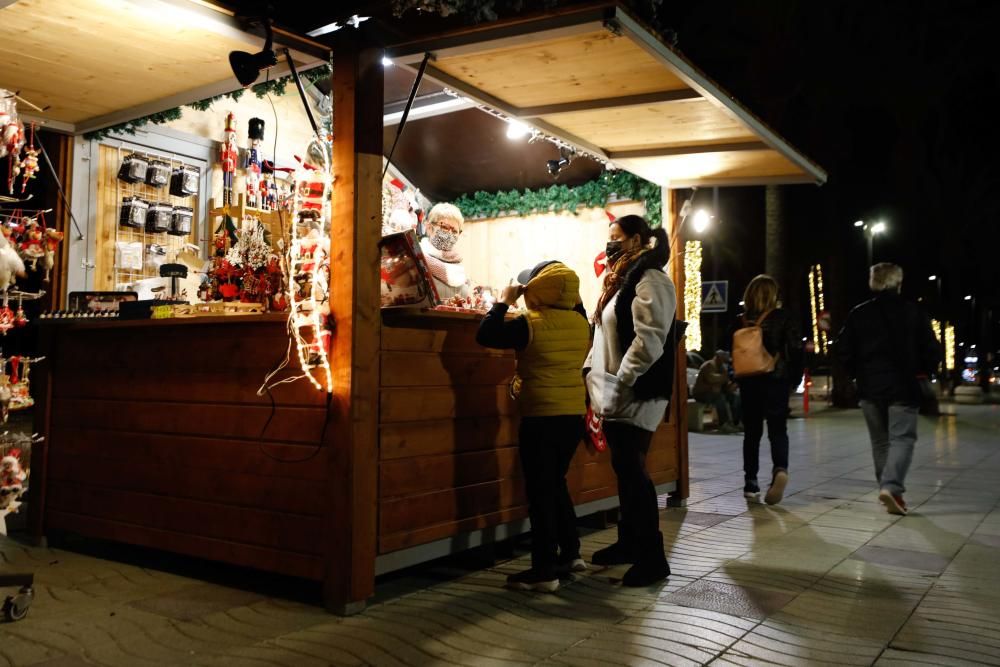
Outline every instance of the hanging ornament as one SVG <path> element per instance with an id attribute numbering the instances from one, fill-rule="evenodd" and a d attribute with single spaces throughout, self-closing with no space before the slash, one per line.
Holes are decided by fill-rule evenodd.
<path id="1" fill-rule="evenodd" d="M 6 335 L 7 331 L 14 327 L 15 313 L 9 308 L 9 297 L 6 291 L 4 294 L 3 305 L 0 309 L 0 335 Z"/>
<path id="2" fill-rule="evenodd" d="M 23 299 L 19 296 L 17 310 L 15 314 L 14 326 L 19 328 L 27 325 L 29 321 L 23 308 Z"/>
<path id="3" fill-rule="evenodd" d="M 38 157 L 40 153 L 39 149 L 35 148 L 34 139 L 35 124 L 33 121 L 30 126 L 28 146 L 24 151 L 24 156 L 21 162 L 22 171 L 21 194 L 25 193 L 27 186 L 29 180 L 34 179 L 39 168 Z"/>
<path id="4" fill-rule="evenodd" d="M 21 159 L 20 155 L 24 142 L 24 136 L 23 125 L 19 122 L 9 124 L 4 131 L 4 139 L 10 164 L 9 165 L 8 188 L 9 193 L 13 194 L 15 181 L 21 172 Z"/>

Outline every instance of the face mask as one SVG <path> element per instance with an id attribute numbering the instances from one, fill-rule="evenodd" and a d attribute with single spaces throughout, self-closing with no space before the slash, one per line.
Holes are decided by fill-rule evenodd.
<path id="1" fill-rule="evenodd" d="M 606 245 L 606 255 L 609 260 L 614 258 L 621 254 L 623 250 L 623 246 L 622 241 L 608 241 Z"/>
<path id="2" fill-rule="evenodd" d="M 458 239 L 458 235 L 452 232 L 443 230 L 436 230 L 430 239 L 431 244 L 437 249 L 444 252 L 451 251 L 457 243 Z"/>

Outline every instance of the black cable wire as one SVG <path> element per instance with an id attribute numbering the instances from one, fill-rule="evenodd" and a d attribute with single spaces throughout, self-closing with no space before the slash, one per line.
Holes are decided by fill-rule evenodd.
<path id="1" fill-rule="evenodd" d="M 386 164 L 383 171 L 382 178 L 384 179 L 392 160 L 393 155 L 408 118 L 409 113 L 423 77 L 430 56 L 430 52 L 425 52 L 417 73 L 406 104 L 403 111 L 392 146 L 386 159 Z"/>

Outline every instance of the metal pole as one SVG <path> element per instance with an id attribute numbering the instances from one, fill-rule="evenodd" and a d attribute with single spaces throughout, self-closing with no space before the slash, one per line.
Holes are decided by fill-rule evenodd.
<path id="1" fill-rule="evenodd" d="M 865 231 L 867 242 L 867 265 L 870 269 L 873 263 L 873 235 L 870 228 L 866 228 Z"/>

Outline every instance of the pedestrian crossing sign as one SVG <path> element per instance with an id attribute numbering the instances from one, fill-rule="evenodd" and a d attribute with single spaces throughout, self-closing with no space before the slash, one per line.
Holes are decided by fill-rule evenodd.
<path id="1" fill-rule="evenodd" d="M 704 313 L 721 313 L 727 311 L 728 281 L 708 281 L 701 284 L 702 301 L 701 310 Z"/>

